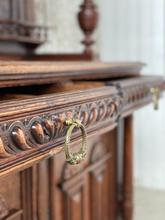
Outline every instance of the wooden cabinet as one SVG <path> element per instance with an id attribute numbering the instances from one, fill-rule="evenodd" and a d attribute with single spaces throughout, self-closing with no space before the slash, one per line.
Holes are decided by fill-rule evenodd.
<path id="1" fill-rule="evenodd" d="M 84 34 L 84 50 L 83 54 L 43 55 L 33 55 L 34 49 L 47 40 L 47 27 L 36 25 L 35 16 L 34 0 L 12 0 L 8 1 L 0 1 L 0 27 L 1 31 L 0 40 L 0 59 L 5 61 L 0 62 L 0 184 L 0 220 L 117 220 L 119 215 L 123 220 L 133 220 L 133 112 L 153 101 L 155 109 L 165 88 L 165 82 L 163 77 L 141 76 L 140 72 L 144 64 L 140 63 L 103 63 L 93 60 L 95 56 L 92 49 L 93 41 L 92 34 L 97 24 L 98 16 L 97 8 L 92 0 L 84 0 L 78 15 L 79 24 Z M 80 162 L 83 153 L 79 151 L 82 135 L 79 131 L 82 125 L 84 130 L 84 135 L 87 131 L 88 140 L 87 157 L 82 163 L 71 166 L 68 162 L 65 142 L 70 143 L 70 151 L 79 152 L 76 162 Z M 71 137 L 67 136 L 70 125 L 65 122 L 69 120 L 76 124 Z M 55 60 L 76 61 L 80 62 L 55 62 Z M 19 60 L 19 62 L 11 62 L 11 60 Z M 86 59 L 91 62 L 81 62 Z M 34 60 L 39 62 L 29 62 Z M 86 152 L 82 151 L 85 156 Z"/>
<path id="2" fill-rule="evenodd" d="M 164 79 L 160 77 L 143 77 L 136 73 L 142 66 L 138 64 L 127 64 L 77 63 L 49 63 L 18 62 L 9 64 L 0 64 L 0 89 L 1 93 L 0 114 L 0 219 L 7 220 L 117 220 L 118 215 L 122 216 L 124 220 L 132 220 L 133 208 L 133 186 L 132 181 L 133 173 L 132 162 L 133 140 L 133 120 L 132 115 L 135 110 L 153 101 L 157 103 L 165 87 Z M 64 148 L 66 136 L 69 127 L 66 121 L 70 119 L 79 120 L 86 130 L 88 138 L 88 148 L 86 161 L 73 166 L 67 163 Z M 82 135 L 78 128 L 73 130 L 71 137 L 70 150 L 77 153 L 80 147 Z M 117 131 L 121 121 L 123 121 L 122 135 Z M 93 81 L 85 81 L 89 77 L 94 78 L 94 73 L 97 80 Z M 122 153 L 118 152 L 119 148 L 118 142 L 122 143 Z M 118 181 L 119 169 L 121 170 L 121 182 Z M 153 93 L 153 88 L 160 93 Z M 120 78 L 125 72 L 125 78 Z M 45 82 L 45 85 L 35 86 Z"/>

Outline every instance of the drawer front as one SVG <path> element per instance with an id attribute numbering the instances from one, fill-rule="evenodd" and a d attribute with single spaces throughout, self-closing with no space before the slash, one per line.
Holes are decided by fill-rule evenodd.
<path id="1" fill-rule="evenodd" d="M 69 118 L 79 119 L 86 129 L 89 136 L 97 133 L 98 134 L 105 132 L 116 126 L 118 116 L 119 116 L 122 106 L 122 100 L 115 87 L 101 87 L 103 88 L 90 89 L 83 91 L 68 93 L 53 95 L 48 95 L 43 97 L 30 99 L 14 102 L 2 103 L 0 107 L 0 167 L 1 175 L 10 172 L 14 169 L 22 169 L 44 158 L 49 157 L 57 153 L 63 146 L 65 139 L 67 128 L 65 120 Z M 74 131 L 72 137 L 75 140 L 80 140 L 80 134 L 78 131 Z"/>
<path id="2" fill-rule="evenodd" d="M 163 91 L 164 93 L 165 85 L 165 81 L 163 77 L 158 77 L 153 76 L 145 77 L 147 76 L 143 76 L 139 77 L 136 77 L 128 79 L 119 80 L 112 82 L 108 84 L 117 86 L 120 91 L 120 93 L 123 98 L 123 107 L 121 116 L 126 116 L 133 113 L 136 110 L 154 101 L 154 95 L 152 92 L 152 88 L 159 92 L 157 93 L 159 94 L 154 94 L 157 96 L 156 98 L 158 102 L 160 97 L 161 98 Z"/>

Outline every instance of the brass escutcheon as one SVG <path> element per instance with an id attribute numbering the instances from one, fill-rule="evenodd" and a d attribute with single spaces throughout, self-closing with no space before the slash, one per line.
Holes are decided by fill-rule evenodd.
<path id="1" fill-rule="evenodd" d="M 66 119 L 65 123 L 68 127 L 67 129 L 65 143 L 64 147 L 66 158 L 66 160 L 69 164 L 74 165 L 78 164 L 83 161 L 86 157 L 87 153 L 87 135 L 86 130 L 83 124 L 77 119 Z M 74 153 L 70 151 L 70 141 L 72 133 L 74 128 L 79 128 L 81 131 L 82 137 L 82 141 L 80 150 L 78 152 Z"/>
<path id="2" fill-rule="evenodd" d="M 154 107 L 154 110 L 158 110 L 159 108 L 159 102 L 160 92 L 159 88 L 151 88 L 151 91 L 150 89 L 152 96 L 153 103 Z"/>

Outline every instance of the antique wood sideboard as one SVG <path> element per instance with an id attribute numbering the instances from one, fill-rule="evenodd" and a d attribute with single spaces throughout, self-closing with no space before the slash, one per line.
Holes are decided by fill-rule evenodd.
<path id="1" fill-rule="evenodd" d="M 165 88 L 163 77 L 143 76 L 139 74 L 144 64 L 139 63 L 127 63 L 105 64 L 98 62 L 4 62 L 0 62 L 0 89 L 1 93 L 0 112 L 0 219 L 25 220 L 65 220 L 116 220 L 118 215 L 122 216 L 124 220 L 131 220 L 133 209 L 132 153 L 133 147 L 133 111 L 154 101 L 154 107 L 157 108 L 157 102 Z M 76 160 L 77 165 L 70 165 L 68 159 L 65 155 L 66 151 L 65 139 L 68 131 L 72 125 L 67 124 L 68 120 L 79 121 L 87 133 L 87 153 L 85 161 Z M 75 128 L 67 146 L 72 151 L 79 152 L 80 145 L 86 137 L 82 136 L 81 127 L 74 123 Z M 119 142 L 122 143 L 123 154 L 118 154 Z M 122 181 L 119 182 L 118 175 L 119 167 L 122 171 Z"/>
<path id="2" fill-rule="evenodd" d="M 0 220 L 117 220 L 119 216 L 124 220 L 133 220 L 133 112 L 152 102 L 154 108 L 158 109 L 158 102 L 165 88 L 165 82 L 163 77 L 145 76 L 140 75 L 144 63 L 101 63 L 92 49 L 94 42 L 92 35 L 97 25 L 98 15 L 97 8 L 92 0 L 84 0 L 80 8 L 78 15 L 79 24 L 84 34 L 84 51 L 79 54 L 47 54 L 35 55 L 35 48 L 47 41 L 48 27 L 38 25 L 36 20 L 35 5 L 35 0 L 8 0 L 0 2 L 0 96 L 0 209 Z"/>

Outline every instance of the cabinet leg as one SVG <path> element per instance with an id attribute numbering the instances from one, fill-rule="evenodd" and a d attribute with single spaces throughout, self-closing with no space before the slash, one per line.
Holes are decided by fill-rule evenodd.
<path id="1" fill-rule="evenodd" d="M 133 116 L 131 115 L 124 119 L 124 152 L 123 171 L 123 200 L 122 204 L 123 208 L 123 219 L 126 220 L 132 220 L 133 218 Z"/>

